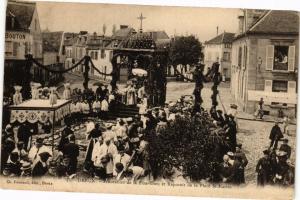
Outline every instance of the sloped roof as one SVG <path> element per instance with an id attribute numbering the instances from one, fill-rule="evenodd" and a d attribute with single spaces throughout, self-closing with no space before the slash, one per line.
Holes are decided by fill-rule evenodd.
<path id="1" fill-rule="evenodd" d="M 63 31 L 58 31 L 60 32 L 44 32 L 42 33 L 43 43 L 43 49 L 44 51 L 59 52 L 61 46 L 63 34 Z"/>
<path id="2" fill-rule="evenodd" d="M 127 28 L 123 28 L 118 30 L 113 34 L 112 38 L 117 39 L 123 39 L 127 37 L 134 32 L 136 32 L 135 29 L 129 27 Z"/>
<path id="3" fill-rule="evenodd" d="M 9 17 L 14 17 L 16 21 L 16 26 L 12 28 L 15 30 L 24 30 L 28 31 L 31 23 L 32 19 L 36 6 L 36 4 L 35 3 L 27 2 L 22 2 L 8 1 L 6 13 L 6 17 L 11 16 Z"/>
<path id="4" fill-rule="evenodd" d="M 111 38 L 106 36 L 94 36 L 94 35 L 90 37 L 87 42 L 88 48 L 93 49 L 98 49 L 100 48 L 107 47 L 111 41 Z"/>
<path id="5" fill-rule="evenodd" d="M 291 11 L 275 10 L 271 10 L 263 15 L 247 32 L 258 33 L 280 33 L 284 34 L 289 33 L 299 33 L 299 15 L 297 11 Z"/>
<path id="6" fill-rule="evenodd" d="M 219 44 L 228 43 L 232 43 L 232 42 L 234 39 L 235 34 L 233 33 L 223 32 L 223 33 L 210 40 L 204 43 L 207 44 Z"/>

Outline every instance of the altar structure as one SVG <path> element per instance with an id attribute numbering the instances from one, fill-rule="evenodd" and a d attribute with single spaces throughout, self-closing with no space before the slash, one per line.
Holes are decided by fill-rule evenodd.
<path id="1" fill-rule="evenodd" d="M 39 122 L 40 123 L 45 123 L 48 119 L 51 123 L 55 123 L 61 120 L 66 116 L 70 114 L 70 105 L 71 101 L 69 100 L 59 99 L 56 104 L 52 105 L 51 105 L 49 100 L 47 99 L 31 99 L 20 103 L 22 104 L 14 105 L 10 106 L 11 114 L 10 118 L 10 122 L 13 123 L 17 122 L 22 123 L 26 122 L 33 123 Z"/>

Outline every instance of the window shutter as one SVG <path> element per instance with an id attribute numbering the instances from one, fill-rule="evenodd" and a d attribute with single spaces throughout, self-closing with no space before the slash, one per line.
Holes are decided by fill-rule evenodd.
<path id="1" fill-rule="evenodd" d="M 295 63 L 295 46 L 289 46 L 288 55 L 288 71 L 294 71 Z"/>
<path id="2" fill-rule="evenodd" d="M 288 93 L 296 93 L 296 81 L 288 81 Z"/>
<path id="3" fill-rule="evenodd" d="M 266 70 L 271 70 L 273 69 L 274 55 L 274 47 L 273 45 L 269 45 L 265 48 L 267 48 L 266 51 Z"/>
<path id="4" fill-rule="evenodd" d="M 268 92 L 272 92 L 272 80 L 265 80 L 265 84 L 264 91 Z"/>

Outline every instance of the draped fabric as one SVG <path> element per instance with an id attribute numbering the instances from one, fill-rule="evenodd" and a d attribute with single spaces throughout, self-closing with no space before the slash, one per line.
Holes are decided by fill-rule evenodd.
<path id="1" fill-rule="evenodd" d="M 52 124 L 53 120 L 53 114 L 54 114 L 53 110 L 55 110 L 55 122 L 62 120 L 63 118 L 69 114 L 70 114 L 70 101 L 65 101 L 61 100 L 56 104 L 58 104 L 56 107 L 46 106 L 44 101 L 50 102 L 48 101 L 50 100 L 30 100 L 24 103 L 24 107 L 21 103 L 20 106 L 12 106 L 11 109 L 11 114 L 10 121 L 11 123 L 18 122 L 23 123 L 26 121 L 32 123 L 41 122 L 39 123 L 44 123 L 48 121 L 49 120 Z"/>

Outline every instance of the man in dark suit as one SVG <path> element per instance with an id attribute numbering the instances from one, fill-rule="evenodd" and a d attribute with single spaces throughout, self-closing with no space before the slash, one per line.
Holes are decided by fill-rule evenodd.
<path id="1" fill-rule="evenodd" d="M 288 139 L 287 140 L 286 138 L 282 140 L 283 142 L 284 143 L 280 146 L 279 150 L 282 151 L 286 152 L 287 153 L 286 158 L 287 159 L 289 159 L 291 155 L 291 148 L 288 144 Z"/>
<path id="2" fill-rule="evenodd" d="M 257 178 L 257 185 L 260 186 L 264 186 L 268 183 L 270 183 L 271 179 L 271 170 L 270 170 L 272 163 L 271 165 L 271 161 L 269 157 L 269 150 L 264 150 L 263 152 L 264 156 L 261 158 L 259 160 L 256 166 L 256 173 L 258 173 Z"/>
<path id="3" fill-rule="evenodd" d="M 75 136 L 73 135 L 71 135 L 69 139 L 69 143 L 65 144 L 62 151 L 63 155 L 64 158 L 68 158 L 69 160 L 69 165 L 67 167 L 67 174 L 70 175 L 75 174 L 77 170 L 77 164 L 78 160 L 77 159 L 79 155 L 79 147 L 76 143 L 75 145 Z"/>
<path id="4" fill-rule="evenodd" d="M 273 149 L 277 149 L 278 143 L 278 142 L 282 137 L 283 139 L 283 135 L 281 130 L 279 126 L 278 127 L 279 122 L 277 121 L 276 121 L 270 133 L 269 139 L 271 140 L 270 145 L 270 149 L 273 148 Z"/>

